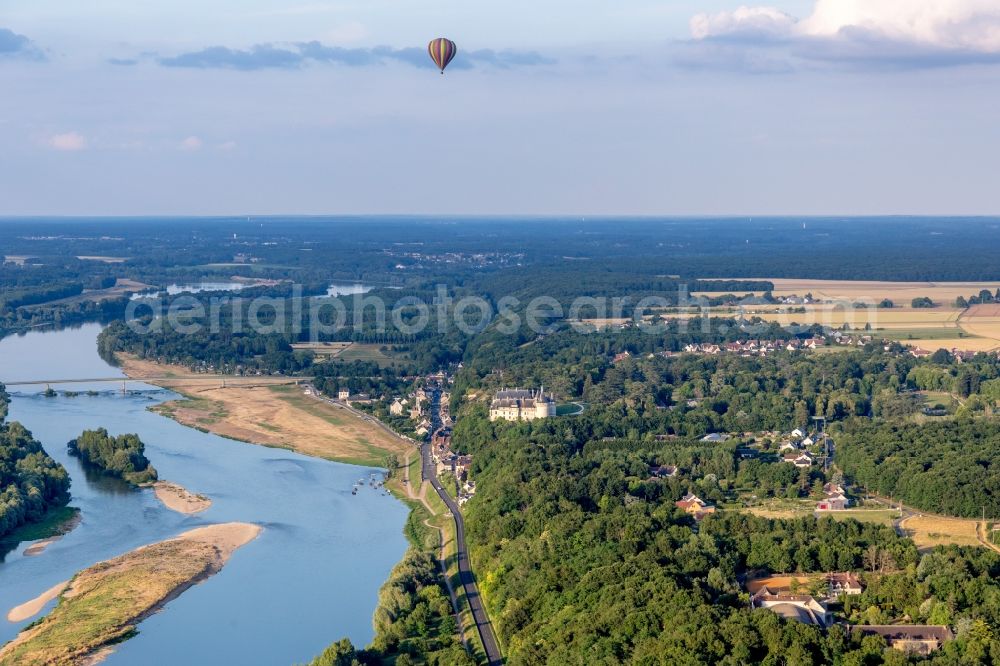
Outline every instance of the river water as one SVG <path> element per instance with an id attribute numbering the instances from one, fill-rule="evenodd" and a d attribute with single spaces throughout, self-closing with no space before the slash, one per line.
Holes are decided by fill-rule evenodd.
<path id="1" fill-rule="evenodd" d="M 365 485 L 354 497 L 351 485 L 378 470 L 328 462 L 280 450 L 244 444 L 188 428 L 146 410 L 155 403 L 179 397 L 168 391 L 122 394 L 116 384 L 72 385 L 53 385 L 58 397 L 43 397 L 44 386 L 7 388 L 13 396 L 9 419 L 21 421 L 72 476 L 71 505 L 81 509 L 81 525 L 36 557 L 23 556 L 25 542 L 0 562 L 0 644 L 14 637 L 27 622 L 11 623 L 2 618 L 11 607 L 28 600 L 87 566 L 203 524 L 233 521 L 253 522 L 265 527 L 260 537 L 237 551 L 222 572 L 185 592 L 139 626 L 139 635 L 116 648 L 106 664 L 286 664 L 306 662 L 334 640 L 347 636 L 359 647 L 368 644 L 373 634 L 371 623 L 379 588 L 407 547 L 402 531 L 408 510 L 401 502 Z M 87 428 L 105 427 L 113 434 L 136 432 L 146 444 L 146 454 L 162 478 L 213 498 L 213 507 L 198 515 L 185 516 L 164 508 L 150 490 L 134 490 L 106 478 L 86 476 L 78 460 L 67 455 L 66 443 Z M 120 377 L 121 373 L 98 357 L 95 341 L 101 327 L 96 325 L 0 339 L 0 381 Z M 62 390 L 82 391 L 99 390 L 99 395 L 64 396 Z"/>

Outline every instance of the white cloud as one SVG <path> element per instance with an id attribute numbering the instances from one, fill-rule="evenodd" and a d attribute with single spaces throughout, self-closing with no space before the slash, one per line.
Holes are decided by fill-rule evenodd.
<path id="1" fill-rule="evenodd" d="M 772 7 L 741 7 L 736 10 L 697 15 L 689 22 L 694 44 L 702 43 L 705 47 L 689 49 L 685 57 L 694 65 L 727 66 L 747 69 L 747 63 L 770 62 L 777 56 L 790 69 L 794 63 L 815 62 L 869 63 L 900 67 L 935 67 L 973 63 L 1000 63 L 1000 0 L 815 0 L 811 14 L 800 20 Z M 748 67 L 759 71 L 781 69 L 770 64 L 768 68 Z"/>
<path id="2" fill-rule="evenodd" d="M 693 17 L 690 22 L 691 35 L 696 39 L 702 39 L 721 36 L 743 35 L 747 34 L 777 36 L 790 33 L 797 20 L 792 16 L 772 7 L 755 7 L 741 6 L 735 10 L 719 12 L 712 14 L 702 13 Z"/>
<path id="3" fill-rule="evenodd" d="M 203 142 L 202 139 L 196 136 L 190 136 L 180 141 L 179 148 L 184 151 L 192 152 L 200 150 L 203 146 Z"/>
<path id="4" fill-rule="evenodd" d="M 690 21 L 691 35 L 696 39 L 752 34 L 767 36 L 838 38 L 863 35 L 869 38 L 877 37 L 896 42 L 907 42 L 941 48 L 1000 53 L 1000 4 L 995 0 L 817 0 L 811 15 L 799 20 L 773 7 L 740 7 L 736 10 L 696 15 Z"/>
<path id="5" fill-rule="evenodd" d="M 219 145 L 219 149 L 225 151 L 231 151 L 236 149 L 238 144 L 234 141 L 230 140 L 222 143 Z"/>
<path id="6" fill-rule="evenodd" d="M 50 148 L 60 151 L 79 151 L 84 150 L 87 146 L 87 141 L 84 136 L 74 131 L 66 133 L 53 135 L 48 139 L 47 144 Z"/>
<path id="7" fill-rule="evenodd" d="M 856 30 L 898 42 L 910 42 L 941 48 L 988 52 L 1000 52 L 1000 3 L 995 0 L 817 0 L 812 15 L 800 22 L 797 26 L 802 35 L 833 37 Z"/>

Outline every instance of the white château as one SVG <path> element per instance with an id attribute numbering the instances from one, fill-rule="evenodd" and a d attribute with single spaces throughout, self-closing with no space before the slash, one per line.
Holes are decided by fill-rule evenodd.
<path id="1" fill-rule="evenodd" d="M 505 389 L 497 392 L 490 406 L 489 419 L 493 421 L 500 419 L 509 421 L 530 420 L 548 418 L 556 415 L 556 405 L 552 395 L 544 393 L 544 386 L 538 390 L 520 389 Z"/>

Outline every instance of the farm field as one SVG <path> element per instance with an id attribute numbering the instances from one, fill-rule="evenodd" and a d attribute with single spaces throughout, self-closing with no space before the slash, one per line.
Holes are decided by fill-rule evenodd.
<path id="1" fill-rule="evenodd" d="M 935 339 L 925 338 L 920 338 L 901 340 L 904 344 L 928 350 L 946 349 L 950 350 L 955 349 L 962 351 L 977 352 L 984 352 L 995 351 L 1000 345 L 1000 339 L 980 337 L 968 337 L 964 338 L 939 338 Z"/>
<path id="2" fill-rule="evenodd" d="M 746 308 L 744 314 L 784 325 L 820 325 L 832 328 L 842 328 L 845 324 L 853 330 L 904 343 L 914 347 L 935 350 L 940 348 L 973 351 L 990 351 L 1000 347 L 1000 316 L 976 316 L 956 308 L 873 308 L 846 309 L 832 304 L 797 306 L 806 312 L 782 311 L 782 306 L 765 305 Z"/>
<path id="3" fill-rule="evenodd" d="M 846 520 L 851 519 L 863 522 L 891 525 L 898 516 L 898 511 L 890 509 L 851 509 L 818 513 L 814 512 L 815 502 L 810 501 L 798 507 L 789 506 L 785 507 L 776 505 L 752 507 L 745 509 L 746 512 L 759 517 L 771 519 L 792 519 L 813 516 L 823 518 L 827 517 L 836 520 Z"/>
<path id="4" fill-rule="evenodd" d="M 744 310 L 746 315 L 759 317 L 767 321 L 773 321 L 783 324 L 818 324 L 838 328 L 846 324 L 855 329 L 864 329 L 868 323 L 872 329 L 914 329 L 918 330 L 937 329 L 953 329 L 957 333 L 962 310 L 954 308 L 915 309 L 911 308 L 878 308 L 874 307 L 850 308 L 835 304 L 819 304 L 817 305 L 796 306 L 796 310 L 804 308 L 805 312 L 782 311 L 778 306 L 752 306 Z"/>
<path id="5" fill-rule="evenodd" d="M 1000 287 L 1000 282 L 896 282 L 762 278 L 773 283 L 775 287 L 773 292 L 775 296 L 803 295 L 811 292 L 814 297 L 827 299 L 848 298 L 868 298 L 877 302 L 885 298 L 893 300 L 898 304 L 907 303 L 915 298 L 926 296 L 941 305 L 949 305 L 959 296 L 969 297 L 986 288 L 994 292 Z"/>
<path id="6" fill-rule="evenodd" d="M 709 315 L 715 317 L 753 317 L 787 326 L 816 324 L 833 329 L 841 329 L 846 325 L 852 330 L 866 333 L 929 350 L 942 348 L 976 352 L 1000 349 L 1000 303 L 979 305 L 966 309 L 957 308 L 952 304 L 959 296 L 970 297 L 985 289 L 996 291 L 1000 286 L 1000 282 L 890 282 L 771 279 L 775 284 L 774 296 L 812 294 L 815 298 L 860 301 L 867 307 L 856 308 L 850 303 L 822 303 L 794 306 L 775 304 L 757 304 L 745 306 L 723 306 L 706 309 Z M 695 309 L 673 308 L 658 313 L 664 318 L 687 319 L 702 317 L 706 314 Z M 625 324 L 629 318 L 584 318 L 578 322 L 601 329 Z M 909 305 L 913 299 L 925 296 L 936 302 L 937 308 L 914 308 Z M 896 306 L 892 308 L 875 307 L 884 299 L 892 300 Z M 722 296 L 724 292 L 697 292 L 691 296 Z M 737 296 L 761 294 L 757 292 L 737 292 Z"/>
<path id="7" fill-rule="evenodd" d="M 996 342 L 995 346 L 1000 346 L 1000 304 L 983 304 L 973 306 L 966 311 L 960 319 L 959 323 L 962 329 L 970 334 Z"/>
<path id="8" fill-rule="evenodd" d="M 764 296 L 762 295 L 766 292 L 760 291 L 729 290 L 731 291 L 692 291 L 691 294 L 711 298 L 723 297 L 728 295 L 745 296 L 749 295 L 757 297 Z"/>
<path id="9" fill-rule="evenodd" d="M 900 528 L 903 533 L 912 539 L 920 550 L 926 550 L 938 545 L 954 544 L 964 546 L 982 546 L 977 534 L 978 521 L 967 519 L 949 518 L 938 516 L 918 514 L 904 519 L 900 523 Z"/>
<path id="10" fill-rule="evenodd" d="M 719 315 L 742 313 L 785 325 L 796 324 L 806 325 L 817 324 L 837 328 L 847 325 L 854 329 L 865 329 L 867 325 L 887 338 L 905 341 L 909 344 L 931 349 L 941 348 L 984 351 L 1000 347 L 1000 304 L 977 305 L 964 312 L 952 305 L 960 295 L 967 298 L 985 289 L 995 292 L 1000 286 L 1000 282 L 898 282 L 852 281 L 762 278 L 775 283 L 774 296 L 803 296 L 808 293 L 816 299 L 861 301 L 873 306 L 885 299 L 892 300 L 897 307 L 889 309 L 870 307 L 854 308 L 832 303 L 798 306 L 806 312 L 788 312 L 788 306 L 763 304 L 739 308 L 718 308 Z M 908 307 L 912 299 L 927 296 L 939 307 L 925 309 Z M 697 292 L 693 296 L 722 296 L 723 292 Z M 741 292 L 736 295 L 760 295 L 760 292 Z"/>
<path id="11" fill-rule="evenodd" d="M 873 523 L 885 525 L 892 525 L 899 516 L 898 511 L 891 509 L 849 509 L 841 511 L 833 511 L 815 514 L 820 517 L 829 517 L 835 520 L 845 520 L 852 519 L 861 522 Z"/>

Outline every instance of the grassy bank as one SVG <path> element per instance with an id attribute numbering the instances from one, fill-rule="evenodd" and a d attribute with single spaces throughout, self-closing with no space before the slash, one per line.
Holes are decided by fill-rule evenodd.
<path id="1" fill-rule="evenodd" d="M 80 513 L 79 508 L 68 506 L 61 506 L 48 511 L 41 520 L 26 524 L 14 530 L 0 539 L 0 549 L 7 548 L 11 549 L 16 548 L 19 543 L 47 539 L 66 534 L 78 524 Z"/>
<path id="2" fill-rule="evenodd" d="M 213 379 L 178 366 L 157 364 L 120 354 L 118 359 L 127 376 L 136 379 L 147 379 L 152 383 L 178 392 L 188 399 L 167 402 L 153 407 L 155 411 L 184 425 L 238 441 L 288 450 L 333 461 L 364 466 L 382 466 L 385 456 L 390 453 L 401 454 L 411 447 L 379 426 L 345 409 L 334 406 L 311 395 L 306 395 L 301 387 L 290 384 L 302 379 L 283 377 L 230 377 Z"/>

